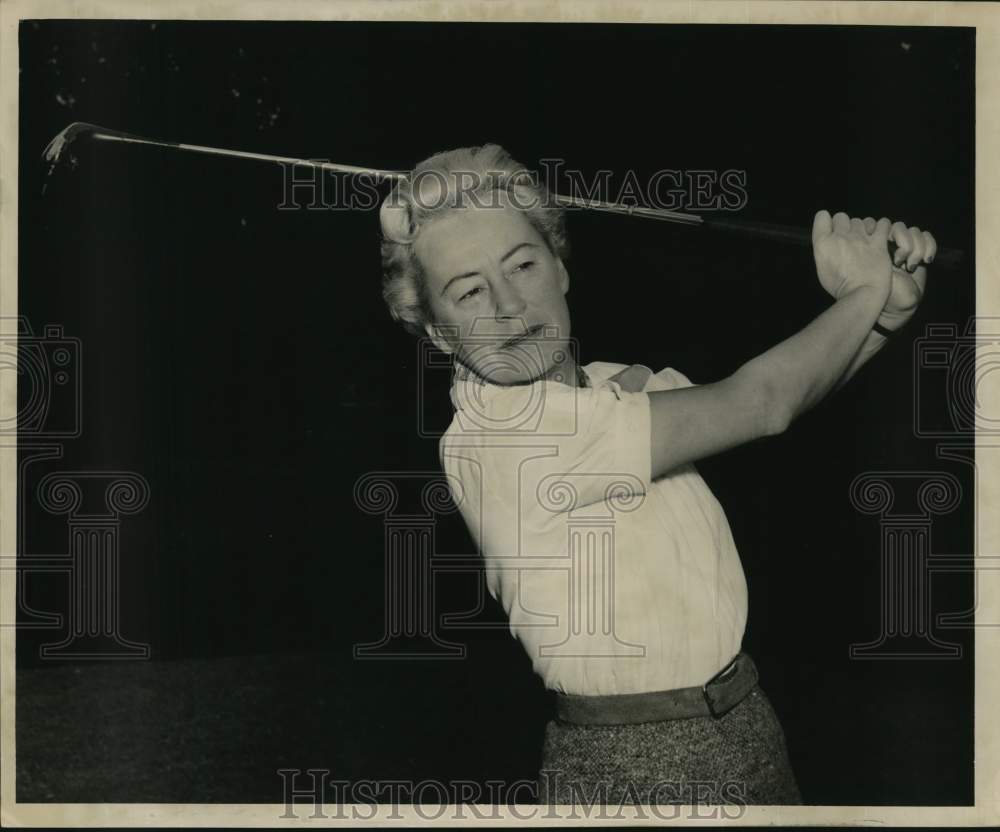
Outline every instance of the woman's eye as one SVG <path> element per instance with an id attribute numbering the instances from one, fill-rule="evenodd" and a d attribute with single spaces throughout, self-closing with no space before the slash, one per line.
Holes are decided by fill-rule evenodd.
<path id="1" fill-rule="evenodd" d="M 474 296 L 479 293 L 483 289 L 480 287 L 476 287 L 463 294 L 459 299 L 459 301 L 464 301 Z"/>
<path id="2" fill-rule="evenodd" d="M 525 271 L 533 267 L 534 265 L 534 261 L 525 261 L 520 263 L 515 267 L 514 272 Z"/>

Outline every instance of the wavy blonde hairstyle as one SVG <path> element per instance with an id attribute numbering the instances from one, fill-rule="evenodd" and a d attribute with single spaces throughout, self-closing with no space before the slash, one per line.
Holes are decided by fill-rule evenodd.
<path id="1" fill-rule="evenodd" d="M 382 203 L 380 210 L 383 281 L 382 294 L 392 317 L 413 334 L 424 335 L 424 323 L 430 320 L 423 269 L 414 252 L 414 243 L 425 225 L 454 211 L 473 205 L 498 205 L 498 193 L 506 193 L 509 204 L 524 211 L 527 219 L 543 238 L 552 253 L 563 260 L 569 253 L 564 211 L 554 203 L 544 186 L 539 185 L 527 170 L 498 145 L 489 144 L 479 147 L 460 148 L 435 154 L 417 165 L 407 179 L 400 181 Z"/>

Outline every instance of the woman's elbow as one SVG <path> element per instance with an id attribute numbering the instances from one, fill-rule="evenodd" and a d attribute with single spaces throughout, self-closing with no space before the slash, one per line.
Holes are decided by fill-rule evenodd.
<path id="1" fill-rule="evenodd" d="M 762 416 L 763 436 L 775 436 L 784 433 L 790 425 L 793 419 L 790 410 L 776 397 L 771 396 L 766 399 L 762 406 L 764 411 Z"/>

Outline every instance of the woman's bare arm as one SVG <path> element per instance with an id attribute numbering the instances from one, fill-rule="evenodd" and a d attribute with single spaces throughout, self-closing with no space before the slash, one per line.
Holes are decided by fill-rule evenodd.
<path id="1" fill-rule="evenodd" d="M 782 432 L 788 424 L 831 392 L 855 358 L 882 310 L 890 291 L 891 267 L 886 248 L 889 220 L 881 221 L 870 235 L 861 221 L 839 214 L 832 218 L 824 210 L 815 217 L 813 236 L 819 280 L 838 300 L 805 328 L 749 362 L 721 382 L 686 389 L 650 392 L 652 475 L 658 477 L 681 465 L 753 440 Z"/>

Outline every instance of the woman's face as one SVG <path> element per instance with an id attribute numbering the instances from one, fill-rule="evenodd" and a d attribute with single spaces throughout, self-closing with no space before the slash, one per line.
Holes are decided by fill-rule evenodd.
<path id="1" fill-rule="evenodd" d="M 480 205 L 457 210 L 425 225 L 415 243 L 415 253 L 424 270 L 428 302 L 433 322 L 424 327 L 439 348 L 451 354 L 482 377 L 496 384 L 516 384 L 546 377 L 572 384 L 576 368 L 569 351 L 570 319 L 565 296 L 569 287 L 569 276 L 561 260 L 551 253 L 542 235 L 529 222 L 523 212 L 504 202 L 500 205 Z"/>

